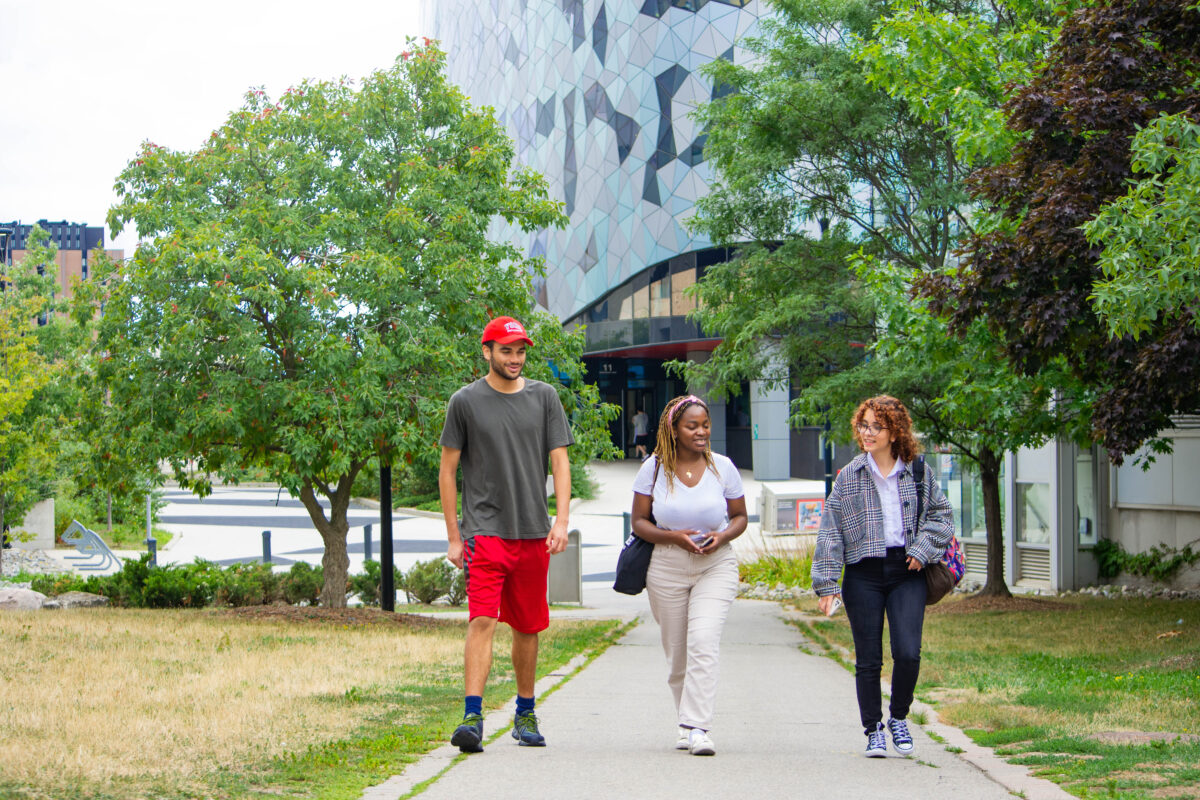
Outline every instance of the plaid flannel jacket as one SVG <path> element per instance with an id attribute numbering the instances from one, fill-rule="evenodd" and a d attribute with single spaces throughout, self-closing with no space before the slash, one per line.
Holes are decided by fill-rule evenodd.
<path id="1" fill-rule="evenodd" d="M 867 557 L 884 557 L 886 550 L 883 529 L 884 518 L 880 499 L 867 462 L 867 455 L 862 452 L 841 470 L 824 505 L 811 572 L 813 589 L 820 597 L 840 592 L 838 582 L 844 565 L 856 563 Z M 941 558 L 954 532 L 952 509 L 927 464 L 924 479 L 924 517 L 918 528 L 914 520 L 917 502 L 916 486 L 910 463 L 906 464 L 899 476 L 899 490 L 907 553 L 926 565 Z"/>

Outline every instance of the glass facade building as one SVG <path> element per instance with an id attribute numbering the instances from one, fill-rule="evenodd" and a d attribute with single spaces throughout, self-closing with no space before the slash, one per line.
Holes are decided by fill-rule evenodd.
<path id="1" fill-rule="evenodd" d="M 605 400 L 622 406 L 622 418 L 613 424 L 613 442 L 632 452 L 630 421 L 639 407 L 655 421 L 668 398 L 687 391 L 685 384 L 662 369 L 670 359 L 705 359 L 718 342 L 686 317 L 696 302 L 687 292 L 712 265 L 728 259 L 729 252 L 686 228 L 697 200 L 707 192 L 713 175 L 702 154 L 706 136 L 691 112 L 721 93 L 701 72 L 704 65 L 720 58 L 739 63 L 747 57 L 738 43 L 755 32 L 763 6 L 755 0 L 428 0 L 423 7 L 424 25 L 447 53 L 449 78 L 477 104 L 491 106 L 515 141 L 518 162 L 547 176 L 552 197 L 562 202 L 571 221 L 566 228 L 525 234 L 498 223 L 492 234 L 512 239 L 529 254 L 545 257 L 546 277 L 535 286 L 537 301 L 568 326 L 585 326 L 586 363 Z M 713 404 L 713 447 L 751 467 L 749 404 L 733 402 L 727 421 L 724 404 Z M 775 436 L 787 442 L 786 420 Z"/>

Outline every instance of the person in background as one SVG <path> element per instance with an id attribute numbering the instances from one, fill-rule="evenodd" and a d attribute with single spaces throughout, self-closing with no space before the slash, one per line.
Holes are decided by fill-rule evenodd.
<path id="1" fill-rule="evenodd" d="M 951 506 L 928 468 L 923 479 L 924 513 L 916 520 L 917 492 L 911 465 L 920 451 L 906 407 L 894 397 L 882 395 L 861 402 L 852 419 L 854 437 L 863 451 L 838 473 L 822 514 L 811 573 L 821 612 L 832 615 L 837 599 L 842 598 L 856 649 L 855 681 L 860 717 L 867 738 L 866 757 L 886 757 L 888 731 L 896 751 L 905 756 L 913 752 L 914 743 L 906 721 L 918 677 L 926 595 L 924 566 L 940 559 L 954 534 Z M 885 732 L 881 711 L 882 629 L 886 614 L 893 662 L 889 716 Z M 842 587 L 837 584 L 844 567 Z"/>
<path id="2" fill-rule="evenodd" d="M 640 459 L 645 460 L 648 456 L 647 446 L 649 443 L 649 434 L 648 430 L 649 420 L 648 416 L 643 409 L 638 409 L 633 418 L 635 454 Z"/>
<path id="3" fill-rule="evenodd" d="M 533 345 L 522 325 L 510 317 L 497 317 L 488 323 L 482 334 L 482 354 L 489 367 L 486 375 L 456 392 L 449 401 L 442 435 L 439 489 L 448 538 L 448 560 L 465 571 L 469 618 L 465 649 L 465 715 L 450 741 L 463 752 L 481 752 L 483 735 L 482 698 L 491 664 L 494 633 L 498 620 L 512 627 L 512 660 L 517 686 L 516 710 L 512 735 L 523 746 L 545 746 L 534 711 L 534 690 L 539 632 L 548 627 L 547 581 L 550 556 L 566 549 L 571 484 L 567 448 L 574 442 L 562 404 L 553 386 L 521 376 L 526 359 L 526 348 Z M 552 525 L 549 519 L 545 488 L 549 461 L 558 511 Z M 463 478 L 462 525 L 458 520 L 456 474 L 461 463 Z"/>
<path id="4" fill-rule="evenodd" d="M 715 746 L 710 736 L 714 716 L 720 640 L 727 615 L 738 590 L 738 566 L 730 542 L 745 531 L 748 519 L 741 476 L 730 459 L 709 450 L 710 420 L 707 404 L 693 394 L 672 399 L 662 412 L 654 455 L 643 463 L 633 483 L 632 526 L 637 536 L 655 545 L 647 574 L 647 590 L 653 616 L 660 626 L 662 644 L 668 663 L 668 683 L 676 703 L 678 725 L 675 748 L 697 755 L 715 755 Z"/>

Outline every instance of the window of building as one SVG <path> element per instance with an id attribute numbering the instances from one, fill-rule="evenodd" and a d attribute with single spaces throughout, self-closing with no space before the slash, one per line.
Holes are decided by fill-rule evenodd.
<path id="1" fill-rule="evenodd" d="M 1091 448 L 1078 453 L 1075 460 L 1076 474 L 1075 486 L 1079 545 L 1095 545 L 1098 537 L 1098 512 L 1095 489 L 1096 483 L 1095 465 L 1097 461 Z"/>
<path id="2" fill-rule="evenodd" d="M 955 454 L 936 454 L 939 467 L 937 473 L 945 494 L 955 512 L 956 528 L 962 538 L 986 539 L 986 520 L 981 477 L 968 461 Z M 999 486 L 1001 518 L 1002 526 L 1005 509 L 1004 494 L 1005 490 L 1004 469 L 1002 464 Z M 933 460 L 936 456 L 930 455 L 926 460 Z"/>
<path id="3" fill-rule="evenodd" d="M 648 318 L 650 310 L 650 297 L 649 286 L 644 286 L 633 291 L 633 318 L 638 319 Z"/>
<path id="4" fill-rule="evenodd" d="M 675 316 L 685 316 L 696 308 L 696 300 L 692 297 L 685 294 L 685 290 L 694 285 L 696 281 L 696 269 L 693 267 L 676 273 L 672 276 L 671 297 L 671 314 Z"/>
<path id="5" fill-rule="evenodd" d="M 1016 483 L 1016 540 L 1021 543 L 1034 544 L 1049 544 L 1051 527 L 1050 500 L 1050 488 L 1048 483 Z"/>
<path id="6" fill-rule="evenodd" d="M 671 277 L 669 274 L 651 283 L 649 288 L 650 306 L 650 317 L 671 317 Z"/>

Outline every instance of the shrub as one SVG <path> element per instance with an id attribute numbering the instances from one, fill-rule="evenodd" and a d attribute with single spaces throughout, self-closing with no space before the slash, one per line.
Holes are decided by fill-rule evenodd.
<path id="1" fill-rule="evenodd" d="M 293 564 L 289 571 L 281 576 L 279 582 L 279 590 L 284 600 L 293 605 L 306 604 L 310 606 L 317 606 L 323 583 L 323 570 L 321 566 L 314 567 L 302 561 Z"/>
<path id="2" fill-rule="evenodd" d="M 216 590 L 215 599 L 218 604 L 234 606 L 267 605 L 279 597 L 279 580 L 268 564 L 248 562 L 229 566 L 222 574 L 222 578 Z"/>
<path id="3" fill-rule="evenodd" d="M 143 589 L 143 604 L 150 608 L 204 607 L 211 603 L 215 592 L 215 585 L 219 583 L 220 571 L 210 572 L 206 565 L 211 562 L 197 562 L 197 564 L 182 567 L 170 566 L 152 569 L 146 577 Z"/>
<path id="4" fill-rule="evenodd" d="M 414 601 L 424 604 L 430 604 L 450 591 L 455 569 L 443 556 L 416 563 L 404 574 L 402 586 L 410 603 Z"/>
<path id="5" fill-rule="evenodd" d="M 585 463 L 572 458 L 570 462 L 571 484 L 571 491 L 572 497 L 588 500 L 595 497 L 599 487 L 595 479 Z"/>
<path id="6" fill-rule="evenodd" d="M 452 574 L 450 588 L 446 596 L 450 606 L 459 607 L 466 601 L 465 571 L 460 569 L 453 569 Z"/>
<path id="7" fill-rule="evenodd" d="M 149 554 L 144 554 L 138 560 L 130 559 L 125 560 L 121 569 L 113 575 L 109 576 L 115 595 L 109 595 L 117 604 L 132 607 L 141 607 L 145 606 L 144 597 L 144 590 L 146 581 L 152 569 L 149 562 Z"/>
<path id="8" fill-rule="evenodd" d="M 71 591 L 85 591 L 86 580 L 82 577 L 74 574 L 40 574 L 32 577 L 30 586 L 33 590 L 49 596 L 59 595 Z"/>
<path id="9" fill-rule="evenodd" d="M 348 587 L 352 593 L 357 594 L 363 604 L 370 606 L 380 606 L 382 568 L 379 562 L 368 559 L 364 561 L 364 572 L 349 576 Z M 403 586 L 403 575 L 397 568 L 393 567 L 393 586 L 398 589 Z"/>

